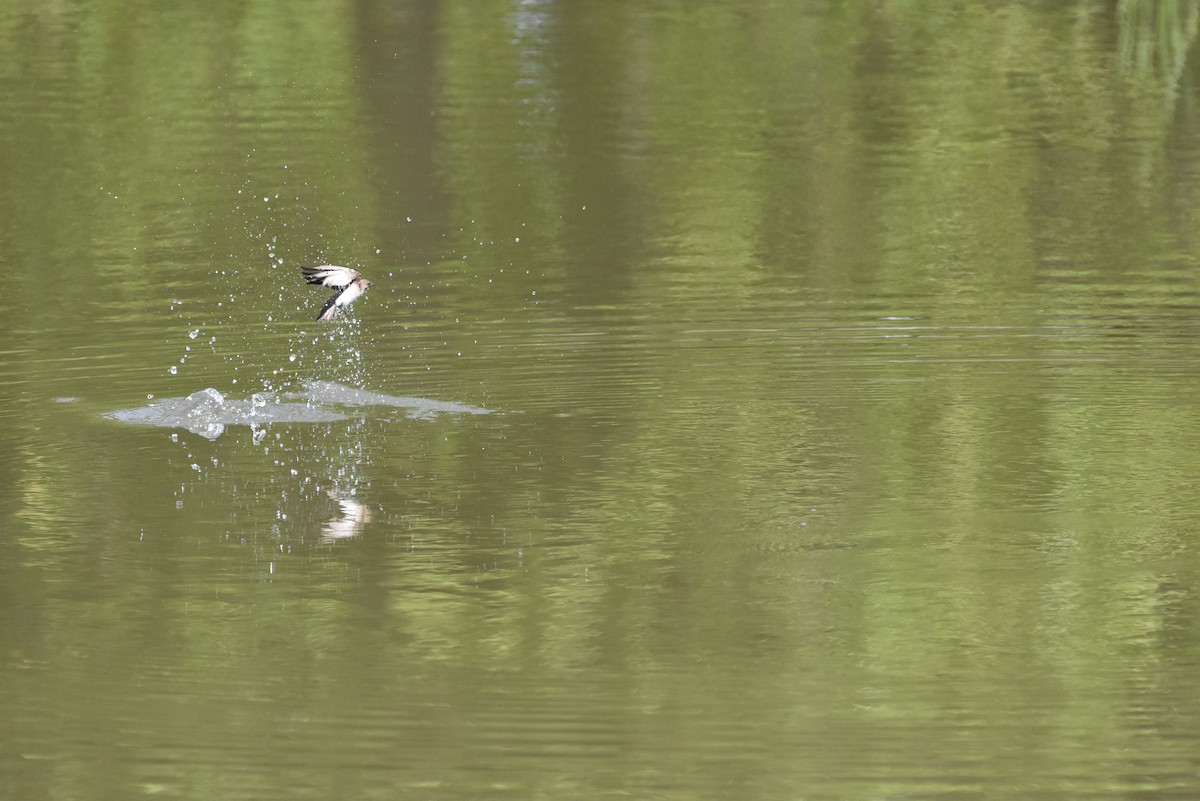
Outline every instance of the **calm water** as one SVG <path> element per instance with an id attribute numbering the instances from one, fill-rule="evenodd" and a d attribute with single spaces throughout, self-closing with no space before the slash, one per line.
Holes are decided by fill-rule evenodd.
<path id="1" fill-rule="evenodd" d="M 0 482 L 0 797 L 18 799 L 1194 799 L 1200 796 L 1200 493 L 1200 128 L 1196 2 L 926 3 L 559 2 L 550 0 L 201 5 L 6 1 L 0 16 Z M 335 325 L 312 321 L 328 293 L 301 283 L 298 266 L 327 262 L 358 266 L 376 285 Z M 153 415 L 211 387 L 226 400 L 174 425 L 137 425 L 112 415 Z"/>

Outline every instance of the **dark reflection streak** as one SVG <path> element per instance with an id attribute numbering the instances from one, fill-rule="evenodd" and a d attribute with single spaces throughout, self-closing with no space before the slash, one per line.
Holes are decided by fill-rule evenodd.
<path id="1" fill-rule="evenodd" d="M 444 246 L 434 236 L 446 227 L 448 206 L 435 170 L 439 120 L 435 112 L 439 80 L 437 42 L 438 3 L 433 0 L 412 0 L 400 3 L 360 0 L 355 4 L 357 71 L 356 77 L 368 119 L 370 142 L 368 172 L 377 205 L 375 237 L 388 264 L 428 260 Z M 419 224 L 408 224 L 409 217 Z"/>
<path id="2" fill-rule="evenodd" d="M 637 27 L 628 23 L 628 12 L 615 13 L 587 3 L 554 4 L 548 13 L 555 15 L 544 44 L 551 51 L 541 56 L 557 65 L 543 90 L 558 99 L 553 123 L 559 148 L 553 153 L 557 171 L 565 177 L 560 205 L 564 210 L 566 248 L 575 255 L 576 269 L 568 277 L 567 288 L 578 305 L 628 303 L 633 267 L 645 254 L 644 235 L 640 228 L 646 210 L 640 189 L 645 185 L 629 179 L 638 162 L 632 158 L 642 134 L 637 52 L 639 37 L 627 35 Z M 573 213 L 586 207 L 586 213 Z"/>

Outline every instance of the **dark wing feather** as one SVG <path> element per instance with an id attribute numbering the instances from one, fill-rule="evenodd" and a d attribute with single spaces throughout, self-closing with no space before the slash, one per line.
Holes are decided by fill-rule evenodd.
<path id="1" fill-rule="evenodd" d="M 300 267 L 303 277 L 307 283 L 317 285 L 322 285 L 327 275 L 327 271 L 317 267 Z"/>
<path id="2" fill-rule="evenodd" d="M 354 269 L 332 265 L 322 265 L 315 267 L 301 267 L 301 271 L 305 280 L 310 284 L 341 288 L 347 286 L 357 278 L 359 274 Z"/>

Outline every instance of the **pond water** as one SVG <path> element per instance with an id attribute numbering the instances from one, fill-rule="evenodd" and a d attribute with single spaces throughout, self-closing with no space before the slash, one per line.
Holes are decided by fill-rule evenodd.
<path id="1" fill-rule="evenodd" d="M 606 799 L 1200 798 L 1200 493 L 1200 146 L 1196 3 L 812 3 L 367 0 L 352 4 L 97 4 L 12 0 L 0 13 L 0 457 L 0 797 L 28 799 Z M 331 324 L 314 321 L 330 291 L 303 284 L 300 266 L 353 265 L 375 284 Z"/>

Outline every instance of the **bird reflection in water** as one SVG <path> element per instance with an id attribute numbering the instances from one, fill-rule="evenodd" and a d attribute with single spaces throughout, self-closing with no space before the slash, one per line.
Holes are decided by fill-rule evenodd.
<path id="1" fill-rule="evenodd" d="M 326 494 L 338 504 L 340 509 L 340 516 L 331 519 L 322 526 L 321 539 L 323 543 L 328 543 L 357 536 L 362 532 L 363 526 L 372 521 L 372 513 L 368 507 L 354 498 L 352 494 L 341 493 L 333 489 L 327 489 Z"/>

